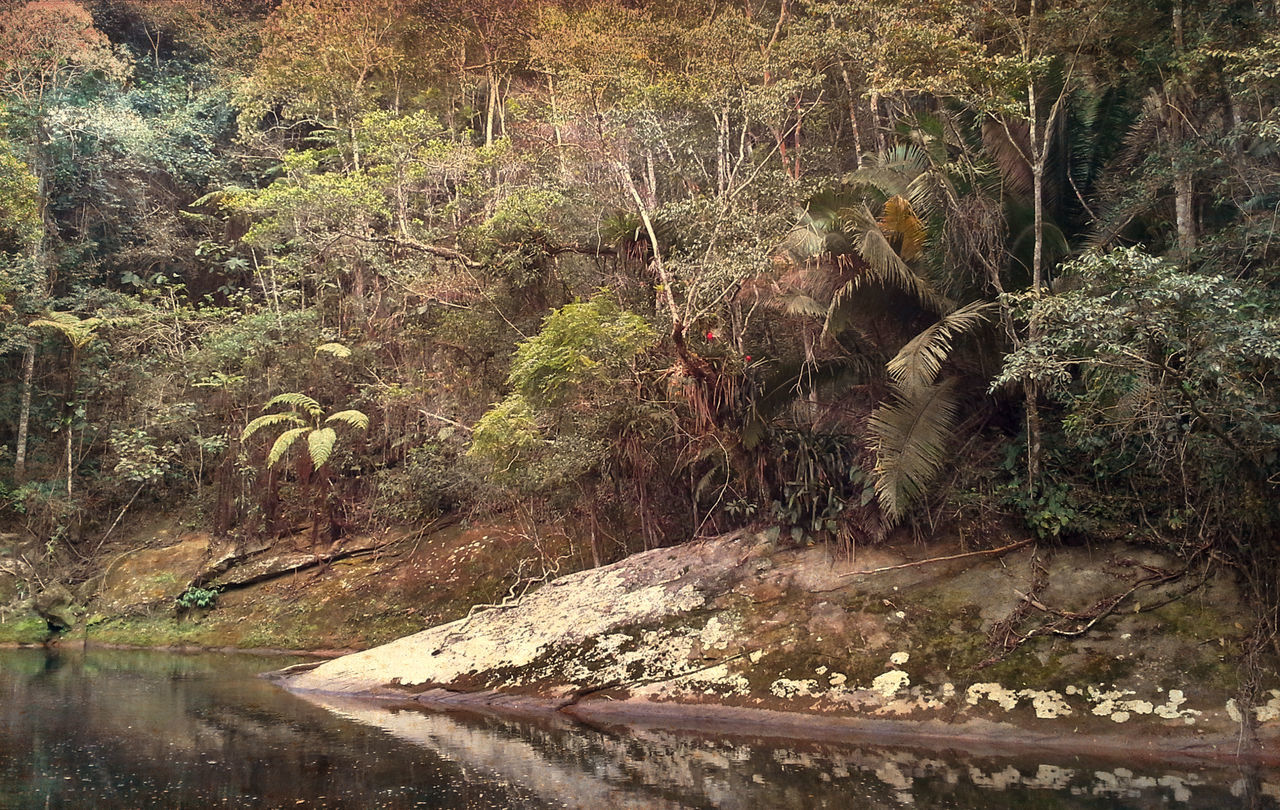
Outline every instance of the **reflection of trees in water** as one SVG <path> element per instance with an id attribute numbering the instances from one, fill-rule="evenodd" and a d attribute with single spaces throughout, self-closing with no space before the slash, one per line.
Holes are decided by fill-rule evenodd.
<path id="1" fill-rule="evenodd" d="M 996 808 L 1056 807 L 1061 808 L 1172 807 L 1209 810 L 1240 806 L 1232 788 L 1233 772 L 1172 767 L 1123 768 L 1111 762 L 1066 758 L 1066 762 L 1019 761 L 914 750 L 816 744 L 786 744 L 741 738 L 710 738 L 645 729 L 618 734 L 549 720 L 528 723 L 486 714 L 443 714 L 410 709 L 389 710 L 377 704 L 344 698 L 309 697 L 316 703 L 352 720 L 381 728 L 478 772 L 523 785 L 547 800 L 567 801 L 569 807 L 612 807 L 711 806 L 729 808 L 772 808 L 855 807 L 868 809 L 913 807 Z"/>
<path id="2" fill-rule="evenodd" d="M 0 786 L 0 809 L 51 806 L 110 808 L 165 807 L 292 807 L 300 797 L 316 802 L 307 806 L 364 808 L 453 807 L 539 807 L 517 787 L 465 780 L 458 767 L 420 749 L 409 749 L 376 731 L 347 723 L 251 676 L 281 662 L 228 656 L 184 656 L 106 651 L 66 655 L 48 669 L 39 651 L 0 652 Z"/>
<path id="3" fill-rule="evenodd" d="M 590 729 L 557 717 L 528 722 L 474 713 L 443 714 L 337 698 L 299 699 L 251 675 L 287 661 L 235 656 L 187 656 L 105 651 L 49 657 L 34 651 L 0 652 L 0 809 L 51 806 L 117 808 L 168 806 L 291 807 L 301 797 L 307 806 L 367 808 L 436 807 L 564 807 L 659 810 L 666 807 L 785 808 L 1084 808 L 1159 807 L 1190 808 L 1274 807 L 1280 784 L 1270 773 L 1134 767 L 1064 758 L 1063 762 L 1022 761 L 915 750 L 706 737 L 648 729 L 620 733 Z"/>

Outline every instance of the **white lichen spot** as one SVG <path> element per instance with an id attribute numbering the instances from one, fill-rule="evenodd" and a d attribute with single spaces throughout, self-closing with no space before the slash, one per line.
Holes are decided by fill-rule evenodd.
<path id="1" fill-rule="evenodd" d="M 1018 705 L 1019 695 L 1017 691 L 1006 689 L 1002 684 L 991 682 L 971 684 L 966 693 L 966 702 L 972 706 L 976 706 L 985 697 L 994 702 L 1006 711 L 1011 711 Z"/>
<path id="2" fill-rule="evenodd" d="M 1114 722 L 1119 723 L 1123 723 L 1129 720 L 1130 716 L 1129 712 L 1125 711 L 1115 711 L 1108 716 Z"/>
<path id="3" fill-rule="evenodd" d="M 1280 719 L 1280 690 L 1270 690 L 1271 699 L 1265 704 L 1259 706 L 1255 706 L 1253 710 L 1258 723 L 1265 723 Z"/>
<path id="4" fill-rule="evenodd" d="M 825 675 L 828 671 L 828 667 L 824 666 L 819 666 L 815 671 L 817 675 Z"/>
<path id="5" fill-rule="evenodd" d="M 812 697 L 817 694 L 819 687 L 818 682 L 812 679 L 798 680 L 779 678 L 771 684 L 770 691 L 774 696 L 783 699 L 791 699 L 803 697 Z"/>
<path id="6" fill-rule="evenodd" d="M 832 687 L 839 687 L 844 685 L 847 681 L 847 675 L 840 673 L 835 673 L 830 677 L 829 682 Z"/>
<path id="7" fill-rule="evenodd" d="M 878 693 L 887 699 L 891 698 L 904 688 L 910 685 L 910 679 L 906 672 L 899 670 L 891 670 L 876 677 L 871 684 L 871 690 Z"/>
<path id="8" fill-rule="evenodd" d="M 1065 689 L 1066 694 L 1069 696 L 1074 696 L 1080 693 L 1079 688 L 1074 685 L 1068 685 Z"/>
<path id="9" fill-rule="evenodd" d="M 951 700 L 956 695 L 956 688 L 954 684 L 949 682 L 947 682 L 942 685 L 942 698 L 947 701 Z"/>
<path id="10" fill-rule="evenodd" d="M 1236 699 L 1229 699 L 1225 705 L 1225 710 L 1231 721 L 1237 723 L 1241 722 L 1243 716 L 1242 715 L 1235 700 Z"/>
<path id="11" fill-rule="evenodd" d="M 1031 699 L 1037 719 L 1054 719 L 1072 714 L 1072 709 L 1061 694 L 1055 691 L 1042 691 L 1026 689 L 1018 693 L 1020 697 Z"/>
<path id="12" fill-rule="evenodd" d="M 906 615 L 905 611 L 899 610 L 893 614 L 898 620 L 905 619 Z"/>
<path id="13" fill-rule="evenodd" d="M 907 652 L 895 652 L 890 657 L 890 663 L 896 667 L 900 667 L 906 664 L 910 658 L 910 654 Z"/>
<path id="14" fill-rule="evenodd" d="M 757 664 L 762 659 L 764 654 L 762 650 L 756 650 L 749 654 L 748 659 L 753 664 Z"/>
<path id="15" fill-rule="evenodd" d="M 722 623 L 719 616 L 713 616 L 703 628 L 699 637 L 704 649 L 726 649 L 733 637 L 732 629 Z"/>

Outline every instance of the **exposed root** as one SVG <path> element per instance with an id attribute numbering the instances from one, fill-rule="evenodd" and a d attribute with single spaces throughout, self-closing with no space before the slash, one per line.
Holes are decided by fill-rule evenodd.
<path id="1" fill-rule="evenodd" d="M 849 577 L 875 574 L 933 564 L 975 557 L 1001 555 L 1030 545 L 1034 542 L 1033 538 L 1018 542 L 994 549 L 983 550 L 927 559 L 862 571 L 847 572 L 840 576 Z"/>

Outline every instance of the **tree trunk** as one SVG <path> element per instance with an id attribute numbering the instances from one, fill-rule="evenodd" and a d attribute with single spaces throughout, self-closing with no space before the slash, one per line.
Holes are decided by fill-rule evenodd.
<path id="1" fill-rule="evenodd" d="M 1195 249 L 1197 240 L 1192 179 L 1189 171 L 1181 167 L 1175 167 L 1175 212 L 1179 251 L 1185 260 Z"/>
<path id="2" fill-rule="evenodd" d="M 21 400 L 15 454 L 15 463 L 14 472 L 15 482 L 20 484 L 24 481 L 26 472 L 26 457 L 34 372 L 35 346 L 34 342 L 28 342 L 25 348 L 23 356 L 22 387 Z"/>
<path id="3" fill-rule="evenodd" d="M 848 111 L 855 147 L 855 168 L 860 169 L 864 167 L 862 157 L 863 145 L 856 107 L 856 96 L 846 64 L 841 59 L 840 68 L 843 82 L 848 98 Z"/>
<path id="4" fill-rule="evenodd" d="M 485 147 L 492 147 L 494 140 L 494 136 L 497 96 L 497 87 L 496 78 L 493 71 L 491 67 L 486 71 L 487 97 L 486 125 L 485 134 Z"/>

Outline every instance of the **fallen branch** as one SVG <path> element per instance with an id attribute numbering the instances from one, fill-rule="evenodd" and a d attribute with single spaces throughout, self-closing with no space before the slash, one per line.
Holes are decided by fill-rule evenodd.
<path id="1" fill-rule="evenodd" d="M 848 572 L 840 575 L 844 577 L 869 575 L 904 569 L 926 565 L 982 556 L 998 555 L 1025 547 L 1033 543 L 1034 539 L 1028 539 L 994 549 L 970 552 L 909 562 L 862 571 Z"/>

